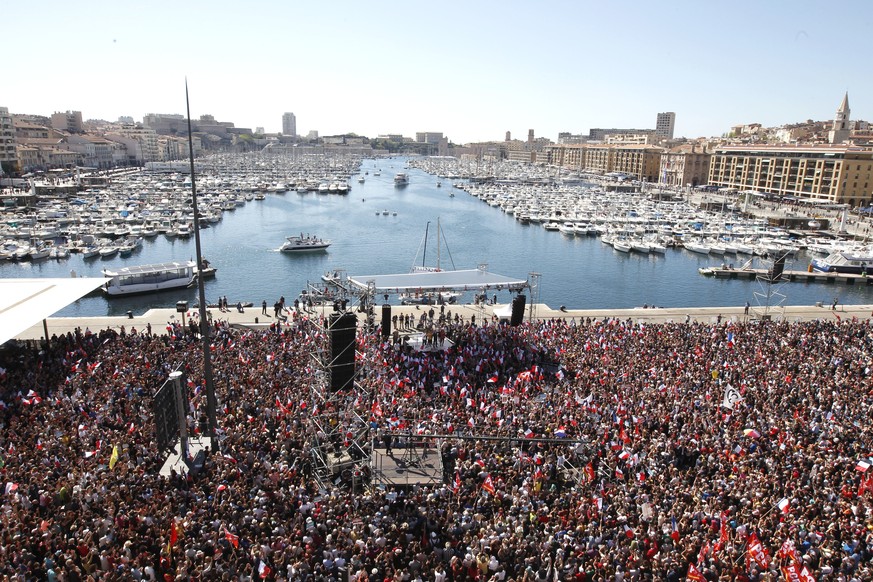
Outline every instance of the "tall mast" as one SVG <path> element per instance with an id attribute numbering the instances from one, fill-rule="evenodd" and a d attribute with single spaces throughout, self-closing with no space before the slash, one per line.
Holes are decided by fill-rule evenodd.
<path id="1" fill-rule="evenodd" d="M 426 252 L 428 235 L 429 227 L 429 220 L 426 224 L 426 231 L 424 239 L 424 245 L 422 263 L 422 268 L 426 268 Z"/>
<path id="2" fill-rule="evenodd" d="M 440 219 L 438 215 L 437 226 L 437 269 L 439 272 L 440 268 L 440 242 L 440 233 L 441 229 L 440 224 Z"/>
<path id="3" fill-rule="evenodd" d="M 187 82 L 186 78 L 185 83 L 190 167 L 195 244 L 198 274 L 197 279 L 201 333 L 203 353 L 204 375 L 206 383 L 208 426 L 208 436 L 210 436 L 213 450 L 217 448 L 217 443 L 215 439 L 217 424 L 216 410 L 217 406 L 214 387 L 210 345 L 210 327 L 207 317 L 204 283 L 199 223 L 194 162 L 193 140 Z"/>

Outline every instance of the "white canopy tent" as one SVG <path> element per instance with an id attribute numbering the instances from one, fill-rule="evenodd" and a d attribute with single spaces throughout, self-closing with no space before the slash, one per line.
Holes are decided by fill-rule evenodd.
<path id="1" fill-rule="evenodd" d="M 0 344 L 7 342 L 105 283 L 105 278 L 72 278 L 40 278 L 0 279 Z"/>
<path id="2" fill-rule="evenodd" d="M 452 291 L 482 291 L 501 290 L 520 291 L 528 286 L 527 280 L 508 277 L 488 272 L 483 269 L 468 270 L 419 272 L 400 274 L 349 276 L 349 283 L 360 289 L 367 289 L 369 284 L 373 284 L 376 293 L 408 293 L 417 292 L 422 293 Z"/>

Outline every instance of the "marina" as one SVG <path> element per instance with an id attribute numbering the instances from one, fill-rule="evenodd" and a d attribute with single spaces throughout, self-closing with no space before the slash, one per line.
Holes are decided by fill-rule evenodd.
<path id="1" fill-rule="evenodd" d="M 512 164 L 482 165 L 424 158 L 337 159 L 301 160 L 253 154 L 216 156 L 198 160 L 198 195 L 203 248 L 219 275 L 205 282 L 208 304 L 225 295 L 234 303 L 272 303 L 281 295 L 294 298 L 340 265 L 348 275 L 407 273 L 426 223 L 439 221 L 452 243 L 452 262 L 461 270 L 487 265 L 487 270 L 537 282 L 535 303 L 579 309 L 741 305 L 754 299 L 755 283 L 741 275 L 706 278 L 695 272 L 714 263 L 740 264 L 752 259 L 751 269 L 765 269 L 776 252 L 788 252 L 786 272 L 804 273 L 813 258 L 840 252 L 864 253 L 866 241 L 832 235 L 839 226 L 839 217 L 818 217 L 820 230 L 801 232 L 771 225 L 754 201 L 723 197 L 719 204 L 701 204 L 687 196 L 645 188 L 643 192 L 613 192 L 604 179 Z M 3 241 L 0 277 L 94 277 L 126 266 L 188 261 L 194 257 L 189 178 L 182 173 L 128 172 L 110 178 L 105 187 L 79 191 L 71 199 L 54 198 L 26 212 L 5 210 L 0 231 Z M 85 297 L 61 311 L 62 316 L 104 316 L 164 307 L 180 300 L 196 302 L 194 290 L 182 288 L 128 298 Z M 288 239 L 288 232 L 327 234 L 332 241 L 314 253 L 277 253 L 276 240 Z M 823 283 L 789 287 L 788 302 L 798 304 L 830 303 L 836 290 Z M 840 303 L 868 304 L 866 285 L 840 285 Z M 489 299 L 509 303 L 507 291 L 489 290 Z M 469 291 L 455 298 L 458 304 L 474 302 L 475 294 Z M 397 173 L 408 175 L 407 187 L 394 188 Z"/>

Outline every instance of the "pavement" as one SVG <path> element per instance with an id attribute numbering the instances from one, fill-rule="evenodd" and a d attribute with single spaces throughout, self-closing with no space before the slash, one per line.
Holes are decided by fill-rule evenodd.
<path id="1" fill-rule="evenodd" d="M 598 319 L 609 318 L 630 319 L 637 322 L 656 323 L 694 321 L 716 323 L 719 319 L 740 322 L 760 320 L 769 315 L 771 319 L 793 322 L 825 319 L 852 318 L 865 319 L 873 317 L 873 305 L 839 305 L 833 310 L 831 305 L 800 305 L 771 308 L 752 306 L 746 315 L 743 306 L 731 307 L 648 308 L 586 310 L 582 309 L 554 309 L 543 303 L 525 309 L 525 318 L 544 319 L 557 318 L 578 321 L 587 318 Z M 65 334 L 78 328 L 94 332 L 108 328 L 130 331 L 133 327 L 140 332 L 150 324 L 153 333 L 166 333 L 168 325 L 176 322 L 186 324 L 192 316 L 199 319 L 199 315 L 193 310 L 183 314 L 176 312 L 174 308 L 151 309 L 142 315 L 93 317 L 54 317 L 44 320 L 49 336 Z M 246 308 L 242 313 L 233 308 L 225 313 L 215 309 L 208 310 L 208 317 L 226 322 L 235 328 L 266 329 L 276 322 L 271 313 L 265 316 L 259 308 Z M 506 309 L 506 304 L 487 305 L 458 304 L 444 306 L 453 319 L 457 312 L 466 322 L 474 317 L 477 323 L 485 320 L 494 321 L 494 310 Z M 413 314 L 417 319 L 432 307 L 437 316 L 441 310 L 438 306 L 391 306 L 391 315 Z M 19 335 L 18 340 L 39 340 L 45 337 L 43 323 L 38 323 Z M 300 315 L 311 316 L 329 315 L 333 310 L 333 306 L 325 305 Z M 376 307 L 375 318 L 378 324 L 381 320 L 381 307 Z M 355 311 L 360 320 L 365 321 L 365 314 Z"/>

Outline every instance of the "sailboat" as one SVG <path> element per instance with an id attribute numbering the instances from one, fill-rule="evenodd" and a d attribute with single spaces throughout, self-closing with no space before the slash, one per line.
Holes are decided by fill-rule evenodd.
<path id="1" fill-rule="evenodd" d="M 400 302 L 405 305 L 420 304 L 436 304 L 455 303 L 462 293 L 450 291 L 440 291 L 438 292 L 428 292 L 404 293 L 400 294 Z M 442 234 L 440 223 L 438 217 L 437 224 L 437 261 L 435 266 L 430 266 L 426 264 L 427 248 L 430 221 L 426 225 L 426 231 L 419 249 L 423 248 L 421 265 L 413 264 L 411 269 L 412 273 L 423 273 L 442 272 L 441 263 L 441 245 L 440 238 Z M 447 243 L 446 246 L 454 271 L 454 265 Z"/>

